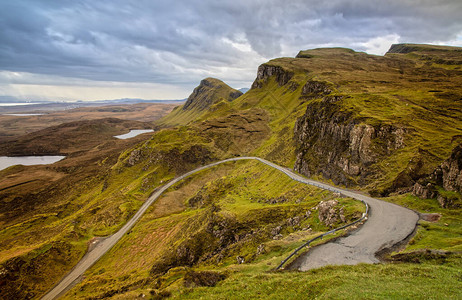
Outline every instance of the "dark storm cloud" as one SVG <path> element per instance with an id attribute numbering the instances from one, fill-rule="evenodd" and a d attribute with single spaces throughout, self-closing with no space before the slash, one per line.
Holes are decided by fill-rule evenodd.
<path id="1" fill-rule="evenodd" d="M 295 55 L 297 50 L 324 45 L 354 46 L 357 50 L 366 50 L 365 43 L 374 38 L 390 35 L 399 36 L 401 42 L 429 42 L 454 40 L 462 31 L 460 16 L 462 1 L 416 1 L 412 0 L 392 1 L 284 1 L 225 1 L 205 0 L 149 1 L 145 0 L 131 1 L 114 0 L 100 1 L 91 0 L 75 1 L 32 1 L 17 0 L 0 2 L 0 70 L 46 74 L 82 78 L 94 80 L 181 83 L 197 82 L 202 77 L 217 74 L 237 81 L 240 76 L 249 81 L 248 67 L 255 68 L 258 63 L 291 51 L 290 55 Z"/>

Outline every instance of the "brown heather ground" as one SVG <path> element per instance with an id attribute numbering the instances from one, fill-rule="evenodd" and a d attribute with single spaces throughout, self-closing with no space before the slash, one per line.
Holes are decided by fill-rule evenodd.
<path id="1" fill-rule="evenodd" d="M 86 107 L 64 110 L 60 106 L 59 110 L 53 111 L 51 106 L 49 111 L 42 111 L 46 106 L 42 105 L 35 108 L 30 108 L 26 106 L 12 110 L 4 107 L 0 107 L 0 142 L 8 140 L 13 137 L 18 137 L 24 134 L 34 132 L 39 130 L 69 122 L 107 118 L 114 118 L 144 122 L 151 122 L 160 118 L 168 113 L 179 104 L 145 103 L 138 103 L 140 104 L 99 106 Z M 42 113 L 45 115 L 35 116 L 18 116 L 2 115 L 5 113 Z"/>

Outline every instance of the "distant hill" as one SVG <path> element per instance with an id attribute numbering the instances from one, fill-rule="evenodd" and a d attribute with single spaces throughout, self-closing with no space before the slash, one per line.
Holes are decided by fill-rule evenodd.
<path id="1" fill-rule="evenodd" d="M 148 103 L 181 103 L 187 100 L 186 99 L 170 100 L 150 100 L 135 98 L 122 98 L 120 99 L 105 100 L 89 101 L 77 101 L 80 103 L 87 103 L 91 102 L 99 104 L 105 103 L 112 104 L 121 104 Z"/>
<path id="2" fill-rule="evenodd" d="M 69 101 L 47 100 L 39 99 L 41 100 L 36 100 L 31 98 L 30 100 L 26 100 L 10 96 L 0 96 L 0 103 L 29 103 L 34 102 L 32 103 L 49 104 L 60 104 L 62 103 L 67 104 L 90 105 L 118 104 L 124 104 L 147 103 L 182 103 L 188 99 L 165 99 L 164 100 L 154 99 L 154 100 L 135 98 L 107 99 L 108 100 L 85 100 Z"/>
<path id="3" fill-rule="evenodd" d="M 159 124 L 166 125 L 175 125 L 186 124 L 199 118 L 206 113 L 210 109 L 214 110 L 234 100 L 243 94 L 242 92 L 230 87 L 222 81 L 214 78 L 206 78 L 200 82 L 199 86 L 197 86 L 184 104 L 176 109 L 169 115 L 159 121 Z"/>

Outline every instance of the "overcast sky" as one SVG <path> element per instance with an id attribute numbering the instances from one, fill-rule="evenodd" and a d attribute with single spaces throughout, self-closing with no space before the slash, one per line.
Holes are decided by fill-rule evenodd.
<path id="1" fill-rule="evenodd" d="M 216 77 L 236 88 L 249 87 L 255 77 L 258 65 L 272 58 L 296 55 L 299 50 L 320 47 L 342 46 L 373 54 L 383 55 L 392 43 L 432 43 L 462 46 L 462 0 L 359 0 L 353 1 L 331 0 L 327 1 L 317 0 L 230 0 L 166 0 L 0 0 L 0 96 L 12 96 L 24 99 L 86 100 L 126 98 L 163 99 L 179 99 L 187 97 L 195 86 L 205 77 Z"/>

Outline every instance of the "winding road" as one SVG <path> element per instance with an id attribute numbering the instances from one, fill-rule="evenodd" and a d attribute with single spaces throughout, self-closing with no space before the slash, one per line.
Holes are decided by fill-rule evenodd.
<path id="1" fill-rule="evenodd" d="M 98 243 L 95 248 L 88 252 L 70 272 L 41 299 L 56 299 L 76 284 L 85 271 L 89 268 L 119 241 L 134 225 L 157 198 L 170 187 L 185 178 L 203 170 L 228 162 L 242 160 L 257 160 L 284 173 L 294 180 L 345 195 L 366 202 L 370 208 L 368 220 L 359 230 L 348 236 L 312 249 L 296 261 L 297 268 L 302 271 L 327 265 L 367 263 L 377 263 L 376 253 L 381 250 L 392 246 L 403 240 L 413 232 L 419 217 L 415 212 L 400 206 L 363 195 L 359 193 L 339 188 L 323 183 L 305 178 L 285 168 L 258 157 L 237 157 L 213 163 L 196 169 L 174 179 L 160 188 L 152 195 L 148 199 L 137 212 L 119 231 Z"/>

